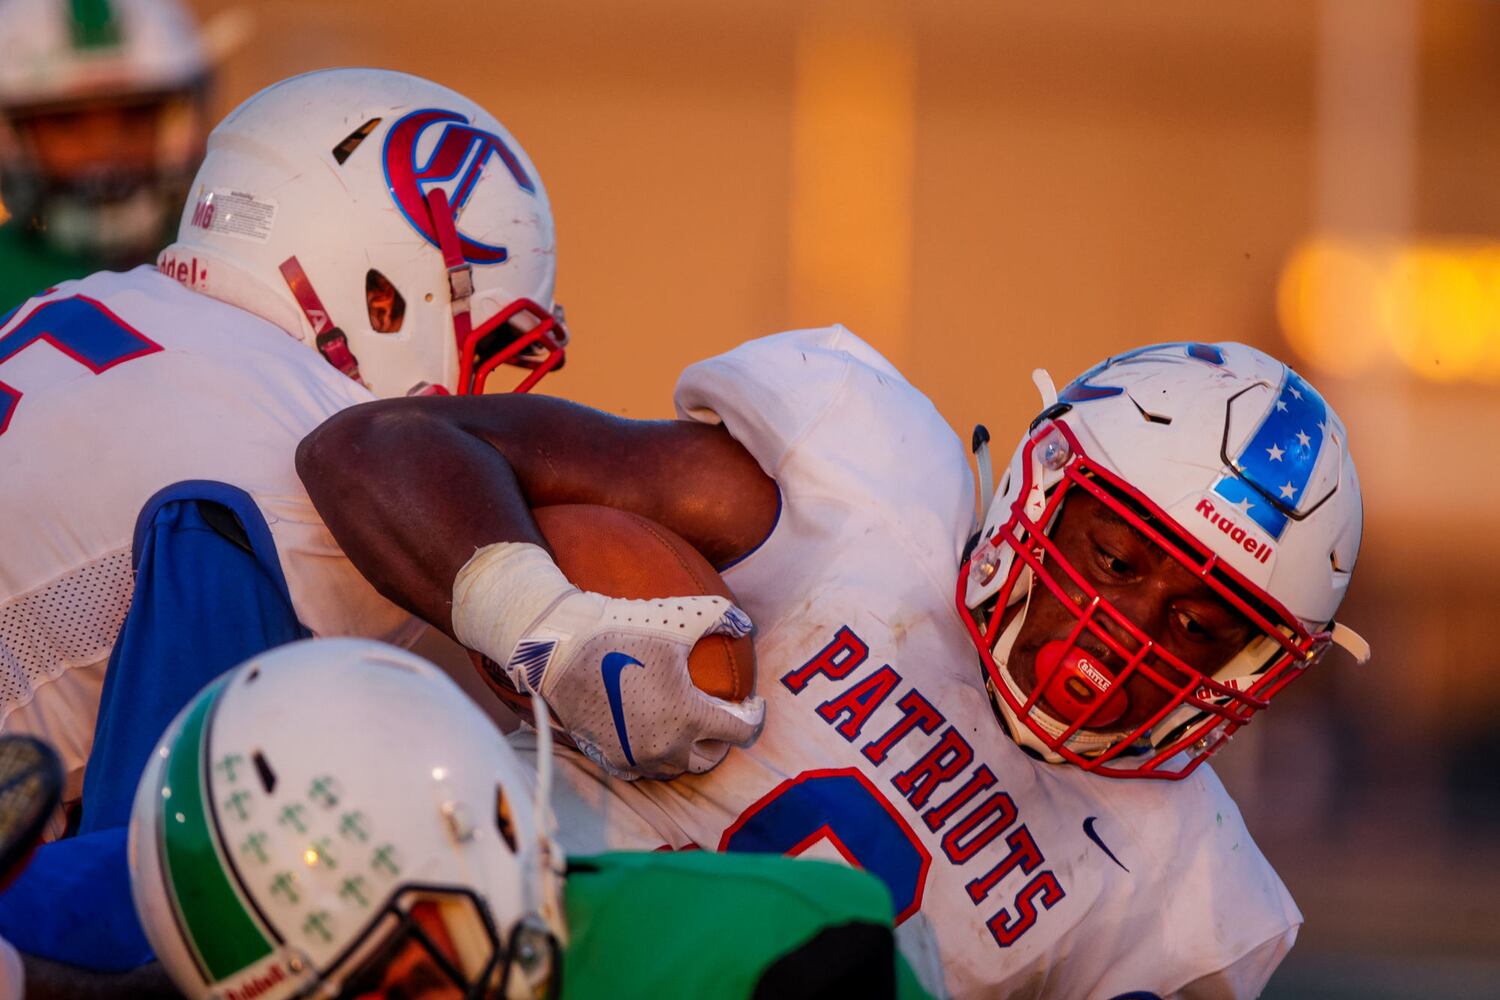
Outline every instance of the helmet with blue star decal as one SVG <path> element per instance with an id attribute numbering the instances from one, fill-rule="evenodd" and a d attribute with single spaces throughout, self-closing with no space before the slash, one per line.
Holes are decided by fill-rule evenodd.
<path id="1" fill-rule="evenodd" d="M 983 498 L 982 522 L 961 572 L 958 608 L 979 650 L 996 711 L 1017 743 L 1041 758 L 1113 777 L 1184 778 L 1333 644 L 1367 659 L 1368 646 L 1335 618 L 1356 561 L 1362 526 L 1360 489 L 1344 425 L 1320 394 L 1293 369 L 1260 351 L 1240 344 L 1173 343 L 1148 346 L 1109 358 L 1056 392 L 1045 373 L 1037 373 L 1045 408 L 1021 440 L 994 496 Z M 981 479 L 989 482 L 987 453 L 981 453 Z"/>

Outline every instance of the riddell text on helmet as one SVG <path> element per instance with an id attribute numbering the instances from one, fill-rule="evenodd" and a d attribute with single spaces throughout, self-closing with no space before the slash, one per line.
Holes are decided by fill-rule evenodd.
<path id="1" fill-rule="evenodd" d="M 1194 509 L 1222 532 L 1229 536 L 1231 540 L 1253 555 L 1259 562 L 1265 563 L 1274 550 L 1270 544 L 1258 541 L 1249 534 L 1246 529 L 1236 524 L 1227 516 L 1217 513 L 1214 504 L 1207 499 L 1200 499 Z"/>
<path id="2" fill-rule="evenodd" d="M 208 274 L 206 262 L 202 262 L 195 256 L 181 257 L 169 250 L 161 252 L 155 265 L 159 272 L 192 289 L 200 290 L 207 286 Z"/>

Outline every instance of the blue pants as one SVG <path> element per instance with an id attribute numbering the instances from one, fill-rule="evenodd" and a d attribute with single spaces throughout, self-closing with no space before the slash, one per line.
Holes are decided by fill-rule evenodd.
<path id="1" fill-rule="evenodd" d="M 134 910 L 127 867 L 126 836 L 136 786 L 151 752 L 173 718 L 206 683 L 255 654 L 310 635 L 296 618 L 269 530 L 249 494 L 222 483 L 192 481 L 169 486 L 149 500 L 138 518 L 133 547 L 135 582 L 131 605 L 109 660 L 91 754 L 85 774 L 80 825 L 76 835 L 42 846 L 17 880 L 0 897 L 0 934 L 25 953 L 97 971 L 124 971 L 154 959 Z"/>

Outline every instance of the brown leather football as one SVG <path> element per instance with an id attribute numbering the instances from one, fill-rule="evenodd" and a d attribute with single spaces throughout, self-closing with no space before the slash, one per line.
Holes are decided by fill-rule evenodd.
<path id="1" fill-rule="evenodd" d="M 701 595 L 718 595 L 735 600 L 726 583 L 700 553 L 672 531 L 648 519 L 626 511 L 598 505 L 558 505 L 532 511 L 564 575 L 579 588 L 618 598 L 643 599 Z M 689 655 L 689 671 L 694 684 L 706 693 L 737 702 L 754 693 L 756 668 L 752 640 L 710 635 L 699 641 Z M 517 696 L 493 665 L 480 664 L 480 672 L 502 698 L 514 706 Z"/>

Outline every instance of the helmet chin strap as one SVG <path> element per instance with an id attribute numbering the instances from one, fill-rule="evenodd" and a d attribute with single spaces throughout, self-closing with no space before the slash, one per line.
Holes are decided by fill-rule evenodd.
<path id="1" fill-rule="evenodd" d="M 460 359 L 466 349 L 472 330 L 470 303 L 474 290 L 473 268 L 464 257 L 461 242 L 456 231 L 456 219 L 446 193 L 441 187 L 435 187 L 426 194 L 426 201 L 448 277 L 455 336 Z M 459 390 L 462 394 L 465 387 L 459 386 Z"/>
<path id="2" fill-rule="evenodd" d="M 280 263 L 279 269 L 299 307 L 313 330 L 316 349 L 334 367 L 348 377 L 364 386 L 356 357 L 349 348 L 345 334 L 336 326 L 297 258 L 293 256 Z"/>
<path id="3" fill-rule="evenodd" d="M 994 482 L 992 458 L 990 452 L 990 434 L 985 424 L 975 424 L 971 440 L 971 451 L 975 455 L 979 481 L 979 496 L 978 517 L 982 523 L 987 516 L 994 497 Z"/>
<path id="4" fill-rule="evenodd" d="M 474 336 L 471 302 L 474 292 L 473 268 L 464 256 L 461 240 L 456 229 L 456 215 L 443 188 L 433 188 L 426 196 L 426 203 L 447 272 L 459 368 L 457 395 L 480 393 L 490 372 L 501 364 L 510 362 L 529 345 L 543 343 L 560 323 L 560 314 L 555 306 L 550 319 L 539 316 L 537 326 L 521 336 L 512 351 L 496 355 L 474 371 Z M 561 366 L 564 360 L 562 344 L 566 339 L 565 333 L 562 342 L 558 342 L 513 391 L 526 392 L 549 372 Z"/>
<path id="5" fill-rule="evenodd" d="M 523 902 L 526 912 L 539 914 L 563 944 L 567 944 L 567 925 L 557 903 L 561 898 L 560 883 L 565 866 L 564 853 L 552 836 L 551 792 L 553 780 L 553 734 L 550 710 L 540 694 L 531 690 L 533 723 L 537 736 L 537 768 L 533 815 L 535 857 L 526 859 Z"/>

